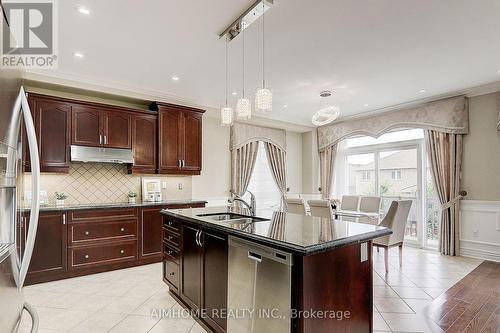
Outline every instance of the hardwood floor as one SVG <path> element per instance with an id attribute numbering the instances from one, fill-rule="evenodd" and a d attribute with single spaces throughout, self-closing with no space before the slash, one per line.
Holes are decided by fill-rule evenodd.
<path id="1" fill-rule="evenodd" d="M 482 333 L 490 332 L 495 333 L 500 332 L 500 263 L 488 262 L 485 261 L 465 277 L 432 302 L 425 311 L 428 317 L 440 328 L 445 332 L 464 332 L 471 333 L 475 332 Z"/>

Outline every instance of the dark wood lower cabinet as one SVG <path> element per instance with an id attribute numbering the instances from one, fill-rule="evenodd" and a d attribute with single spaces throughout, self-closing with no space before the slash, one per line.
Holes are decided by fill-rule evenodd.
<path id="1" fill-rule="evenodd" d="M 163 268 L 164 281 L 169 285 L 170 292 L 187 307 L 193 310 L 198 310 L 204 315 L 198 318 L 204 326 L 215 332 L 225 333 L 227 325 L 227 320 L 219 315 L 227 306 L 228 243 L 227 236 L 221 235 L 196 227 L 183 224 L 165 217 L 163 223 L 165 235 L 163 253 L 164 257 Z M 176 248 L 175 243 L 170 242 L 167 237 L 177 235 L 180 247 Z"/>
<path id="2" fill-rule="evenodd" d="M 180 227 L 172 224 L 165 227 L 173 233 L 165 237 L 163 230 L 163 220 L 160 211 L 164 208 L 187 208 L 204 206 L 203 202 L 191 205 L 173 205 L 149 207 L 59 211 L 47 211 L 40 214 L 33 254 L 27 276 L 26 283 L 31 284 L 56 280 L 157 262 L 162 262 L 165 253 L 170 253 L 172 261 L 167 268 L 169 277 L 173 284 L 180 286 Z M 29 226 L 29 215 L 25 215 L 19 226 L 20 253 L 24 252 L 25 240 Z M 171 250 L 162 250 L 165 243 Z"/>
<path id="3" fill-rule="evenodd" d="M 38 279 L 42 277 L 46 277 L 50 278 L 66 271 L 67 267 L 66 256 L 67 258 L 67 233 L 66 214 L 59 212 L 43 212 L 39 214 L 39 219 L 34 247 L 28 271 L 27 280 L 34 279 Z M 24 237 L 26 239 L 29 228 L 29 215 L 27 215 L 24 221 Z"/>

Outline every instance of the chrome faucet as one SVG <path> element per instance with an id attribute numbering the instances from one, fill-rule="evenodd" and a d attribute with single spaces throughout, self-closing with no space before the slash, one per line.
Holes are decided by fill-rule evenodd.
<path id="1" fill-rule="evenodd" d="M 231 208 L 232 204 L 236 201 L 240 202 L 245 205 L 250 212 L 251 215 L 254 216 L 256 215 L 256 202 L 255 195 L 251 192 L 247 190 L 247 192 L 251 195 L 250 204 L 243 200 L 240 196 L 233 192 L 231 192 L 233 196 L 233 198 L 228 199 L 228 207 Z"/>

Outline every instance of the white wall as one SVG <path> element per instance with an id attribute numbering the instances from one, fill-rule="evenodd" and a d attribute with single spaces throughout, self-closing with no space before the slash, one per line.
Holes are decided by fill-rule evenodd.
<path id="1" fill-rule="evenodd" d="M 462 176 L 462 189 L 467 190 L 468 195 L 461 205 L 460 234 L 460 250 L 462 255 L 491 260 L 500 261 L 500 133 L 496 128 L 498 105 L 498 93 L 469 98 L 469 113 L 470 133 L 464 137 L 463 163 Z"/>
<path id="2" fill-rule="evenodd" d="M 213 206 L 218 205 L 225 205 L 229 196 L 231 168 L 229 145 L 230 133 L 230 128 L 220 126 L 219 119 L 212 117 L 203 117 L 202 140 L 203 144 L 202 157 L 202 169 L 201 176 L 192 176 L 192 193 L 193 199 L 207 200 L 209 205 Z"/>
<path id="3" fill-rule="evenodd" d="M 302 166 L 302 192 L 305 194 L 317 195 L 321 193 L 318 191 L 319 183 L 319 157 L 317 145 L 317 134 L 316 129 L 302 134 L 302 149 L 303 153 Z"/>

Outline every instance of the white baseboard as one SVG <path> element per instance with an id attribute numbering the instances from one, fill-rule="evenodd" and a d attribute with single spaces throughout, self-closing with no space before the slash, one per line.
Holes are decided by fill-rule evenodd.
<path id="1" fill-rule="evenodd" d="M 460 213 L 460 255 L 480 259 L 500 262 L 500 201 L 463 200 L 461 204 Z"/>

